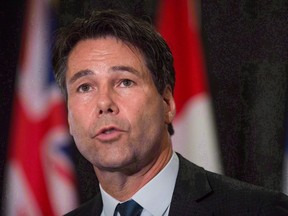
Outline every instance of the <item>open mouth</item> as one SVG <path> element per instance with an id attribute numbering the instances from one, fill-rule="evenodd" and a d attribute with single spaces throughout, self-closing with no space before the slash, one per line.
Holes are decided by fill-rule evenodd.
<path id="1" fill-rule="evenodd" d="M 114 128 L 110 128 L 106 130 L 104 130 L 100 133 L 105 134 L 110 134 L 116 131 L 116 129 Z"/>
<path id="2" fill-rule="evenodd" d="M 108 127 L 106 127 L 99 130 L 96 136 L 97 139 L 103 142 L 110 142 L 114 140 L 114 141 L 120 138 L 123 131 L 116 127 L 112 126 Z"/>

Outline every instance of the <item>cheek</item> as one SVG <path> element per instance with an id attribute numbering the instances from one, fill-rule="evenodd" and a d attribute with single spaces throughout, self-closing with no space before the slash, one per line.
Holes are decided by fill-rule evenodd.
<path id="1" fill-rule="evenodd" d="M 77 109 L 79 108 L 73 104 L 75 104 L 71 98 L 68 98 L 68 121 L 70 133 L 73 137 L 75 132 L 76 131 L 75 126 L 77 126 L 77 115 L 75 114 L 79 113 Z"/>
<path id="2" fill-rule="evenodd" d="M 90 124 L 88 120 L 92 119 L 89 116 L 90 110 L 88 104 L 83 103 L 76 100 L 70 100 L 72 101 L 68 101 L 68 121 L 71 135 L 76 136 L 78 132 L 83 130 L 88 127 L 87 126 L 86 124 Z"/>
<path id="3" fill-rule="evenodd" d="M 74 130 L 75 132 L 74 126 L 76 125 L 75 122 L 73 112 L 72 112 L 68 110 L 68 118 L 69 130 L 71 135 L 74 136 Z"/>
<path id="4" fill-rule="evenodd" d="M 78 149 L 84 157 L 90 152 L 88 142 L 89 144 L 89 135 L 87 134 L 87 130 L 85 129 L 85 125 L 83 125 L 83 121 L 79 120 L 79 116 L 72 115 L 74 114 L 70 112 L 69 111 L 68 117 L 69 127 L 70 133 L 73 137 L 76 145 Z"/>
<path id="5" fill-rule="evenodd" d="M 152 99 L 144 101 L 143 103 L 134 103 L 132 108 L 128 110 L 126 110 L 126 115 L 129 116 L 129 120 L 135 129 L 138 128 L 140 133 L 144 133 L 142 132 L 145 131 L 149 133 L 150 131 L 155 132 L 165 123 L 164 114 L 164 109 L 162 105 L 156 98 L 152 98 Z"/>
<path id="6" fill-rule="evenodd" d="M 87 119 L 85 122 L 85 113 L 83 117 L 83 112 L 81 112 L 78 110 L 69 110 L 68 113 L 68 119 L 70 134 L 75 138 L 73 139 L 78 140 L 81 135 L 83 136 L 85 131 L 85 127 L 86 129 L 87 127 L 88 126 L 84 125 L 88 123 Z"/>
<path id="7" fill-rule="evenodd" d="M 73 137 L 77 145 L 77 143 L 81 140 L 79 140 L 81 136 L 81 133 L 83 133 L 82 128 L 81 130 L 80 122 L 76 120 L 76 117 L 72 114 L 74 113 L 69 112 L 68 117 L 69 129 L 70 133 Z"/>

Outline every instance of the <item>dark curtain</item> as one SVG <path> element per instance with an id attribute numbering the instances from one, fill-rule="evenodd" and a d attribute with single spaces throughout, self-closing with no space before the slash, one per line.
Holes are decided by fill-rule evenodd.
<path id="1" fill-rule="evenodd" d="M 283 160 L 285 103 L 288 97 L 287 93 L 288 79 L 287 57 L 288 45 L 288 2 L 284 0 L 252 0 L 230 1 L 216 1 L 202 0 L 202 27 L 205 44 L 207 65 L 213 98 L 219 137 L 226 174 L 244 181 L 274 189 L 281 190 L 282 160 Z"/>

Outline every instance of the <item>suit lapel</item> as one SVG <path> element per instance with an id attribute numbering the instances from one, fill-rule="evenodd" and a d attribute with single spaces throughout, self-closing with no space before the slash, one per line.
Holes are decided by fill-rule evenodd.
<path id="1" fill-rule="evenodd" d="M 87 215 L 100 216 L 102 212 L 103 207 L 102 196 L 101 198 L 101 193 L 99 192 L 87 205 L 87 207 L 85 209 L 85 214 L 83 215 Z"/>
<path id="2" fill-rule="evenodd" d="M 199 205 L 199 201 L 206 196 L 213 192 L 208 182 L 206 175 L 206 171 L 202 168 L 195 165 L 184 158 L 178 153 L 179 161 L 179 170 L 174 190 L 170 207 L 169 215 L 171 216 L 182 215 L 180 216 L 191 215 L 211 215 L 213 214 L 203 208 Z"/>

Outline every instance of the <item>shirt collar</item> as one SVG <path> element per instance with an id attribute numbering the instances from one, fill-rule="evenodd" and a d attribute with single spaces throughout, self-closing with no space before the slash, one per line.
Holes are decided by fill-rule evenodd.
<path id="1" fill-rule="evenodd" d="M 133 195 L 132 199 L 133 199 L 142 206 L 145 210 L 149 212 L 153 215 L 161 215 L 167 210 L 170 205 L 176 181 L 177 175 L 179 168 L 179 161 L 178 157 L 174 151 L 170 160 L 167 164 L 156 176 L 140 189 L 137 193 Z M 113 215 L 115 209 L 119 201 L 114 198 L 104 191 L 100 184 L 100 189 L 102 197 L 103 203 L 103 210 L 105 215 Z"/>
<path id="2" fill-rule="evenodd" d="M 105 216 L 112 215 L 113 215 L 116 207 L 119 202 L 119 201 L 111 196 L 102 188 L 101 184 L 99 184 L 101 194 L 103 203 L 103 211 Z"/>

